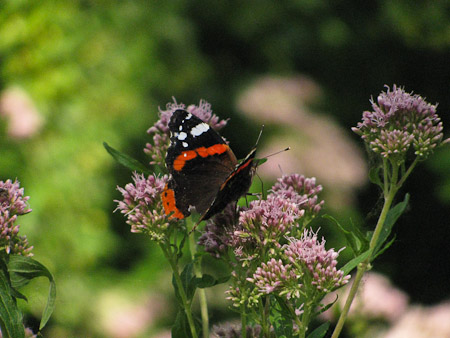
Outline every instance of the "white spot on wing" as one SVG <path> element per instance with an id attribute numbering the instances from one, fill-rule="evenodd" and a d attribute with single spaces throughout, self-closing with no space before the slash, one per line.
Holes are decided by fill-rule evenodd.
<path id="1" fill-rule="evenodd" d="M 184 148 L 188 147 L 188 143 L 184 142 L 182 142 L 183 147 L 186 147 Z"/>
<path id="2" fill-rule="evenodd" d="M 190 132 L 194 137 L 198 136 L 205 132 L 209 130 L 209 125 L 205 123 L 201 123 L 199 124 L 193 128 L 192 129 Z"/>
<path id="3" fill-rule="evenodd" d="M 183 127 L 181 124 L 179 127 L 180 132 L 181 130 L 182 132 Z"/>
<path id="4" fill-rule="evenodd" d="M 187 134 L 185 132 L 181 132 L 180 134 L 179 132 L 178 138 L 177 136 L 178 140 L 182 141 L 186 139 L 187 138 Z"/>
<path id="5" fill-rule="evenodd" d="M 185 119 L 187 120 L 191 119 L 192 115 L 193 114 L 189 113 L 188 114 Z"/>

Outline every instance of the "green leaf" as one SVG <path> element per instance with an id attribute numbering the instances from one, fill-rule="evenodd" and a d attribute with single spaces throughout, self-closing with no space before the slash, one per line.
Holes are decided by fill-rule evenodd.
<path id="1" fill-rule="evenodd" d="M 378 167 L 372 167 L 369 172 L 369 179 L 371 183 L 373 183 L 384 189 L 383 183 L 382 182 L 380 178 L 380 173 L 381 167 L 377 166 Z"/>
<path id="2" fill-rule="evenodd" d="M 391 233 L 393 227 L 398 219 L 403 213 L 408 205 L 410 195 L 406 193 L 404 200 L 389 210 L 389 211 L 386 217 L 385 222 L 382 229 L 374 250 L 373 258 L 377 257 L 380 249 L 385 242 L 388 238 Z"/>
<path id="3" fill-rule="evenodd" d="M 377 252 L 376 253 L 371 260 L 373 261 L 375 259 L 386 251 L 394 242 L 396 238 L 395 234 L 392 239 L 384 245 L 384 247 L 382 248 Z"/>
<path id="4" fill-rule="evenodd" d="M 362 262 L 369 257 L 370 253 L 370 251 L 368 250 L 351 260 L 341 268 L 345 275 L 349 274 L 358 264 Z"/>
<path id="5" fill-rule="evenodd" d="M 179 308 L 174 325 L 172 327 L 171 334 L 172 338 L 187 338 L 192 337 L 192 336 L 187 318 L 186 314 L 182 308 Z"/>
<path id="6" fill-rule="evenodd" d="M 326 311 L 334 305 L 337 301 L 339 297 L 336 294 L 336 297 L 334 301 L 320 308 L 319 311 L 316 312 L 314 316 L 316 317 L 317 316 Z M 322 305 L 321 303 L 320 305 Z"/>
<path id="7" fill-rule="evenodd" d="M 210 287 L 227 282 L 230 278 L 230 276 L 225 276 L 217 279 L 210 275 L 206 274 L 205 274 L 200 278 L 196 278 L 196 286 L 199 288 L 206 288 Z"/>
<path id="8" fill-rule="evenodd" d="M 10 282 L 9 275 L 4 267 L 4 263 L 2 260 L 2 269 L 0 269 L 0 325 L 3 337 L 8 338 L 22 338 L 25 336 L 22 315 L 20 311 L 17 306 L 16 300 L 12 295 L 12 288 Z"/>
<path id="9" fill-rule="evenodd" d="M 126 154 L 122 153 L 115 149 L 111 147 L 105 142 L 103 142 L 103 144 L 105 148 L 112 157 L 119 163 L 124 166 L 133 171 L 136 171 L 140 173 L 144 173 L 148 175 L 153 173 L 147 167 L 142 164 L 142 163 Z"/>
<path id="10" fill-rule="evenodd" d="M 11 283 L 14 288 L 17 288 L 27 284 L 32 279 L 38 277 L 47 277 L 50 283 L 49 292 L 47 303 L 42 315 L 40 326 L 40 330 L 46 325 L 55 307 L 56 293 L 56 285 L 53 276 L 45 266 L 32 258 L 19 255 L 10 255 L 8 266 L 8 270 L 11 276 Z"/>
<path id="11" fill-rule="evenodd" d="M 323 215 L 322 217 L 327 219 L 333 222 L 337 225 L 338 230 L 342 232 L 346 238 L 348 244 L 356 256 L 368 249 L 369 245 L 369 241 L 363 233 L 351 221 L 347 227 L 348 229 L 341 225 L 338 220 L 333 217 L 329 215 Z"/>
<path id="12" fill-rule="evenodd" d="M 324 323 L 318 327 L 313 331 L 309 334 L 308 333 L 307 338 L 323 338 L 326 334 L 329 328 L 330 324 L 331 323 L 328 322 Z"/>
<path id="13" fill-rule="evenodd" d="M 180 275 L 181 283 L 186 295 L 187 301 L 191 301 L 194 296 L 196 289 L 196 278 L 193 274 L 193 263 L 191 262 L 186 265 Z M 179 293 L 179 289 L 175 279 L 175 277 L 173 277 L 172 281 L 175 291 L 176 296 L 179 302 L 180 306 L 183 306 L 183 302 Z"/>

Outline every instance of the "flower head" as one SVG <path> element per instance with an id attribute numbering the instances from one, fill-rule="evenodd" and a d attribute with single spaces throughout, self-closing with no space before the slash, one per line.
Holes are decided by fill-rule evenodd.
<path id="1" fill-rule="evenodd" d="M 300 239 L 289 238 L 290 243 L 284 246 L 284 253 L 287 257 L 290 263 L 301 271 L 308 272 L 312 278 L 311 283 L 316 289 L 327 293 L 347 283 L 350 277 L 349 275 L 344 276 L 343 271 L 336 268 L 337 264 L 337 257 L 342 249 L 337 252 L 333 249 L 325 250 L 325 241 L 323 237 L 321 242 L 318 241 L 317 234 L 310 230 L 305 229 Z"/>
<path id="2" fill-rule="evenodd" d="M 378 97 L 376 102 L 372 101 L 372 105 L 373 111 L 364 111 L 362 121 L 358 123 L 357 127 L 351 128 L 354 132 L 361 136 L 368 146 L 369 150 L 384 157 L 399 163 L 404 162 L 408 155 L 412 153 L 421 160 L 426 159 L 433 151 L 438 146 L 442 143 L 443 135 L 443 125 L 439 117 L 436 112 L 436 106 L 426 102 L 421 96 L 410 93 L 406 93 L 404 89 L 395 85 L 391 90 L 388 86 L 386 92 L 382 92 Z"/>
<path id="3" fill-rule="evenodd" d="M 7 254 L 13 253 L 28 256 L 32 255 L 31 251 L 33 247 L 29 245 L 26 236 L 19 236 L 18 234 L 20 226 L 16 223 L 18 216 L 31 212 L 31 210 L 27 206 L 28 196 L 23 196 L 24 190 L 20 185 L 18 181 L 12 182 L 10 179 L 5 182 L 0 180 L 0 247 L 5 249 Z"/>
<path id="4" fill-rule="evenodd" d="M 118 204 L 117 209 L 128 218 L 126 222 L 131 226 L 131 232 L 140 233 L 148 233 L 153 240 L 160 241 L 164 239 L 164 231 L 169 227 L 170 223 L 169 219 L 164 211 L 161 199 L 161 194 L 168 180 L 168 176 L 159 177 L 152 175 L 145 178 L 143 174 L 133 173 L 134 184 L 129 182 L 124 188 L 118 187 L 117 189 L 123 194 L 123 201 L 115 200 Z"/>
<path id="5" fill-rule="evenodd" d="M 247 281 L 255 284 L 261 294 L 269 294 L 273 293 L 281 295 L 286 294 L 288 299 L 292 297 L 299 297 L 302 285 L 299 281 L 300 275 L 297 275 L 296 272 L 289 263 L 285 264 L 281 259 L 275 259 L 273 258 L 266 263 L 262 263 L 260 267 L 257 268 L 252 278 L 247 278 Z"/>
<path id="6" fill-rule="evenodd" d="M 166 153 L 170 143 L 170 134 L 168 125 L 173 112 L 179 109 L 185 109 L 210 125 L 215 130 L 219 130 L 227 124 L 227 120 L 219 120 L 219 117 L 212 113 L 211 105 L 205 101 L 201 100 L 198 106 L 194 105 L 191 105 L 187 107 L 183 104 L 179 104 L 175 101 L 166 105 L 166 110 L 159 109 L 159 115 L 160 119 L 146 132 L 153 137 L 153 143 L 147 143 L 144 152 L 151 156 L 152 159 L 150 163 L 152 165 L 164 166 L 164 161 Z"/>
<path id="7" fill-rule="evenodd" d="M 316 178 L 306 178 L 305 176 L 297 174 L 292 174 L 290 175 L 284 175 L 278 179 L 274 186 L 271 188 L 274 195 L 289 199 L 297 205 L 307 213 L 307 216 L 312 217 L 316 216 L 320 211 L 324 203 L 324 200 L 318 201 L 318 195 L 323 189 L 321 185 L 316 185 Z"/>

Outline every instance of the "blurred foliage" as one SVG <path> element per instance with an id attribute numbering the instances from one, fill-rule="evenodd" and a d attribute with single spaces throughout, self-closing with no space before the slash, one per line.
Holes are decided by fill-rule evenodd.
<path id="1" fill-rule="evenodd" d="M 449 2 L 443 0 L 418 2 L 378 0 L 373 2 L 289 0 L 281 1 L 170 1 L 166 2 L 89 0 L 67 1 L 49 1 L 3 0 L 0 4 L 0 91 L 18 86 L 30 96 L 44 120 L 44 128 L 27 139 L 12 139 L 7 136 L 6 118 L 0 119 L 0 179 L 19 178 L 34 211 L 23 222 L 21 231 L 27 234 L 37 259 L 46 265 L 55 276 L 59 291 L 56 310 L 44 335 L 49 337 L 90 336 L 111 336 L 98 324 L 103 297 L 115 292 L 127 299 L 135 299 L 152 284 L 154 288 L 165 288 L 156 284 L 163 270 L 159 252 L 140 236 L 132 235 L 120 215 L 113 214 L 116 184 L 123 185 L 130 180 L 130 173 L 116 166 L 102 146 L 103 140 L 146 163 L 142 150 L 147 140 L 145 131 L 157 118 L 157 108 L 175 97 L 186 104 L 197 103 L 201 97 L 211 102 L 217 114 L 243 121 L 235 112 L 235 96 L 251 81 L 262 74 L 308 74 L 324 88 L 326 95 L 320 108 L 332 114 L 347 128 L 356 124 L 364 110 L 369 108 L 368 97 L 380 93 L 384 84 L 396 83 L 427 97 L 430 102 L 440 102 L 438 111 L 449 131 L 450 28 Z M 450 154 L 447 148 L 437 154 L 427 168 L 438 191 L 435 197 L 448 204 L 450 199 Z M 242 156 L 251 145 L 255 137 L 227 128 L 224 133 Z M 423 191 L 415 191 L 414 176 L 408 188 L 412 196 L 433 195 L 433 191 L 423 183 Z M 44 301 L 24 304 L 33 316 L 40 316 Z M 373 196 L 360 206 L 364 212 L 374 200 Z M 259 127 L 244 125 L 255 135 Z M 234 121 L 233 128 L 244 128 Z"/>

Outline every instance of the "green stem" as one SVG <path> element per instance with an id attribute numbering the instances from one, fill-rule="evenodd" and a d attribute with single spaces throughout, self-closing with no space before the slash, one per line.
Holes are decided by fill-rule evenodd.
<path id="1" fill-rule="evenodd" d="M 397 189 L 401 189 L 400 188 L 411 173 L 412 171 L 418 163 L 419 161 L 417 156 L 414 161 L 410 166 L 406 172 L 397 184 Z"/>
<path id="2" fill-rule="evenodd" d="M 398 181 L 398 171 L 399 169 L 397 165 L 392 165 L 392 174 L 389 191 L 385 191 L 385 201 L 380 215 L 369 245 L 370 254 L 367 259 L 362 262 L 358 265 L 356 276 L 351 288 L 332 336 L 332 338 L 337 338 L 342 330 L 344 324 L 347 318 L 350 308 L 358 289 L 364 273 L 371 268 L 370 262 L 371 262 L 377 242 L 382 230 L 389 210 L 391 206 L 398 188 L 397 179 Z M 386 169 L 386 162 L 385 164 L 385 171 Z"/>
<path id="3" fill-rule="evenodd" d="M 199 296 L 199 300 L 201 313 L 203 337 L 205 338 L 209 338 L 209 321 L 207 300 L 206 296 L 206 292 L 204 288 L 199 288 L 197 291 Z M 196 259 L 195 254 L 196 256 L 196 249 L 195 234 L 193 231 L 189 236 L 189 246 L 192 260 L 194 263 L 194 273 L 197 278 L 202 278 L 201 263 L 201 258 Z"/>
<path id="4" fill-rule="evenodd" d="M 266 309 L 264 305 L 263 306 L 263 301 L 261 298 L 259 302 L 259 307 L 261 318 L 261 328 L 263 336 L 264 337 L 270 337 L 270 329 L 268 323 L 268 319 L 266 315 Z"/>
<path id="5" fill-rule="evenodd" d="M 166 258 L 169 262 L 171 266 L 176 284 L 177 284 L 178 290 L 182 303 L 188 322 L 190 328 L 191 334 L 193 338 L 197 338 L 198 337 L 195 326 L 191 310 L 191 302 L 187 300 L 187 298 L 181 279 L 178 269 L 178 266 L 171 252 L 164 245 L 160 243 L 160 246 Z"/>
<path id="6" fill-rule="evenodd" d="M 243 304 L 242 303 L 240 307 L 241 311 L 241 334 L 242 338 L 246 338 L 247 330 L 246 331 L 247 322 L 246 324 L 247 320 L 245 305 Z"/>

